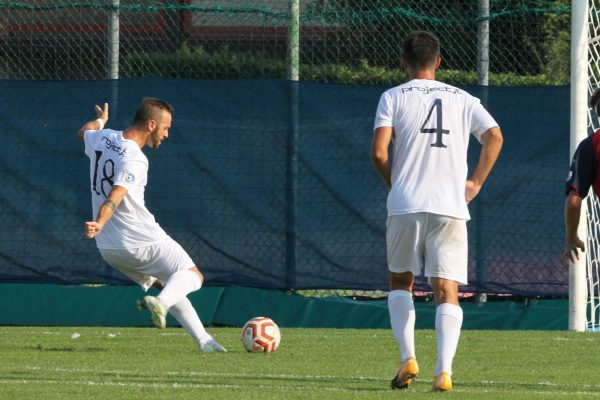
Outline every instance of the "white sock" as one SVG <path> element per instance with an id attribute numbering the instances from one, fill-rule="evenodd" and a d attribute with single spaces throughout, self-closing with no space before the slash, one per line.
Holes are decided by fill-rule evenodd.
<path id="1" fill-rule="evenodd" d="M 173 316 L 197 342 L 199 344 L 204 343 L 212 338 L 207 332 L 194 308 L 188 298 L 184 298 L 170 308 L 169 311 Z"/>
<path id="2" fill-rule="evenodd" d="M 202 282 L 199 276 L 190 270 L 180 270 L 173 274 L 168 280 L 159 295 L 157 296 L 167 310 L 184 298 L 190 293 L 201 288 Z"/>
<path id="3" fill-rule="evenodd" d="M 436 330 L 438 354 L 438 359 L 434 374 L 436 376 L 443 372 L 452 375 L 452 363 L 455 355 L 459 340 L 463 317 L 463 312 L 460 306 L 448 303 L 444 303 L 439 305 L 436 309 L 435 326 Z"/>
<path id="4" fill-rule="evenodd" d="M 411 357 L 415 357 L 414 335 L 415 317 L 414 303 L 410 292 L 403 290 L 392 290 L 388 296 L 388 305 L 390 316 L 390 320 L 393 334 L 400 348 L 401 361 L 404 362 Z"/>

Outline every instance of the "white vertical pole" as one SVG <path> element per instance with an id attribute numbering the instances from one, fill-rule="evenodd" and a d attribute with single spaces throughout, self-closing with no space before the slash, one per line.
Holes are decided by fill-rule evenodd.
<path id="1" fill-rule="evenodd" d="M 478 13 L 480 18 L 485 18 L 478 23 L 477 38 L 477 71 L 478 85 L 484 86 L 488 86 L 489 78 L 489 18 L 489 0 L 478 0 Z"/>
<path id="2" fill-rule="evenodd" d="M 109 20 L 108 38 L 109 72 L 109 79 L 119 79 L 119 47 L 120 43 L 119 30 L 120 28 L 119 11 L 120 0 L 111 0 L 112 10 L 111 8 Z"/>
<path id="3" fill-rule="evenodd" d="M 580 141 L 587 137 L 588 93 L 587 83 L 588 61 L 588 7 L 587 0 L 572 1 L 571 63 L 570 120 L 570 156 L 572 157 Z M 581 257 L 581 260 L 569 265 L 569 331 L 586 331 L 586 304 L 587 300 L 586 277 L 586 257 Z M 586 202 L 583 202 L 578 234 L 583 242 L 587 244 L 587 217 Z"/>

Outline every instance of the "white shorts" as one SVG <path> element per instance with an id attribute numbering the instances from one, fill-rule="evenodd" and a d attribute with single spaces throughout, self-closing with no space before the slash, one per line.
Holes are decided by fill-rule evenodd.
<path id="1" fill-rule="evenodd" d="M 168 238 L 148 246 L 140 248 L 126 249 L 99 249 L 104 260 L 113 267 L 121 272 L 130 278 L 142 287 L 145 291 L 149 289 L 157 279 L 164 285 L 172 274 L 180 270 L 189 269 L 196 266 L 185 250 L 175 241 L 169 237 Z"/>
<path id="2" fill-rule="evenodd" d="M 466 221 L 446 216 L 428 213 L 414 213 L 416 214 L 393 215 L 388 217 L 386 234 L 388 266 L 389 270 L 396 273 L 411 272 L 416 276 L 421 275 L 424 266 L 425 277 L 437 277 L 452 280 L 462 284 L 467 284 L 468 278 L 468 246 Z"/>

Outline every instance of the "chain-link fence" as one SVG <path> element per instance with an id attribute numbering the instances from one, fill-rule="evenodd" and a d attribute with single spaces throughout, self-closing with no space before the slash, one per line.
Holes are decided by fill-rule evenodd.
<path id="1" fill-rule="evenodd" d="M 489 85 L 544 85 L 569 84 L 570 1 L 516 0 L 299 0 L 299 42 L 294 42 L 292 13 L 289 0 L 188 0 L 14 1 L 0 0 L 0 80 L 97 80 L 109 78 L 158 77 L 203 79 L 288 78 L 289 52 L 298 45 L 301 81 L 362 84 L 397 84 L 406 78 L 399 65 L 403 38 L 410 30 L 421 29 L 435 32 L 442 41 L 443 65 L 438 77 L 457 85 L 477 84 L 478 75 L 489 73 Z M 385 189 L 375 176 L 365 155 L 374 110 L 365 110 L 364 103 L 375 107 L 380 88 L 371 88 L 371 93 L 324 87 L 315 88 L 303 108 L 301 128 L 306 139 L 324 140 L 301 154 L 299 173 L 310 185 L 301 204 L 318 222 L 328 220 L 326 242 L 312 226 L 299 233 L 307 264 L 318 266 L 323 260 L 339 269 L 339 276 L 348 275 L 352 268 L 359 270 L 375 256 L 357 249 L 371 244 L 364 236 L 364 226 L 383 228 Z M 563 119 L 560 103 L 569 103 L 564 91 L 558 90 L 550 100 L 543 93 L 519 94 L 522 104 L 502 107 L 491 98 L 490 105 L 501 122 L 511 120 L 511 127 L 528 126 L 526 133 L 507 142 L 505 148 L 514 165 L 501 164 L 497 174 L 513 184 L 490 184 L 494 194 L 520 205 L 523 236 L 535 225 L 540 232 L 553 232 L 549 241 L 535 242 L 538 260 L 535 271 L 528 259 L 532 246 L 503 233 L 512 229 L 513 220 L 503 217 L 514 212 L 498 206 L 493 196 L 481 201 L 475 221 L 477 230 L 487 232 L 490 225 L 497 224 L 492 245 L 486 248 L 489 235 L 471 235 L 472 258 L 491 261 L 472 277 L 476 288 L 486 290 L 485 282 L 498 281 L 489 291 L 500 293 L 512 291 L 498 276 L 506 276 L 509 267 L 520 266 L 515 278 L 525 283 L 514 291 L 531 295 L 545 280 L 544 294 L 564 293 L 565 272 L 556 268 L 553 247 L 561 244 L 560 200 L 554 186 L 564 161 L 560 136 L 541 131 L 548 120 L 543 113 L 553 115 L 553 128 L 559 130 Z M 209 140 L 204 148 L 206 159 L 236 169 L 226 178 L 237 179 L 240 172 L 247 174 L 265 163 L 263 148 L 256 149 L 255 159 L 245 154 L 232 161 L 226 152 L 241 141 L 224 133 L 222 109 L 215 108 L 224 95 L 216 86 L 194 84 L 208 101 L 200 110 L 197 92 L 169 93 L 173 98 L 189 96 L 176 108 L 189 118 L 178 122 L 190 132 L 200 129 Z M 224 208 L 212 223 L 200 210 L 191 220 L 201 220 L 212 233 L 196 243 L 217 260 L 228 257 L 246 268 L 285 263 L 271 255 L 257 261 L 255 248 L 263 246 L 254 227 L 227 242 L 221 215 L 226 215 L 237 230 L 242 213 L 231 215 L 229 200 L 214 200 Z M 14 102 L 30 84 L 14 82 L 13 92 L 6 88 L 4 104 L 15 103 L 3 117 L 12 130 L 22 133 L 45 129 L 58 110 L 65 110 L 72 99 L 56 100 L 62 89 L 54 89 L 52 97 L 38 92 Z M 281 81 L 272 89 L 275 101 L 262 93 L 249 105 L 238 98 L 252 95 L 255 86 L 236 97 L 234 88 L 225 90 L 233 96 L 227 106 L 247 110 L 244 121 L 228 125 L 230 131 L 242 131 L 255 124 L 253 135 L 264 134 L 274 107 L 282 114 L 272 132 L 285 131 L 290 112 L 279 104 L 285 101 Z M 46 171 L 55 163 L 49 149 L 61 142 L 65 130 L 80 123 L 79 106 L 70 105 L 60 128 L 54 126 L 49 142 L 34 158 L 43 160 Z M 22 157 L 13 184 L 25 184 L 39 165 Z M 221 190 L 227 180 L 216 175 L 209 166 L 196 166 L 209 188 Z M 35 264 L 49 264 L 30 248 L 30 235 L 23 236 L 21 249 L 8 242 L 6 248 L 33 258 Z M 262 216 L 264 187 L 275 179 L 266 174 L 252 176 L 258 181 L 255 218 Z M 28 195 L 29 185 L 22 191 L 30 197 L 14 205 L 21 220 L 27 220 L 37 197 Z M 360 275 L 371 284 L 364 287 L 385 289 L 384 265 L 374 277 Z M 548 179 L 537 192 L 522 187 L 542 170 Z M 123 84 L 115 98 L 133 108 L 136 101 Z M 75 164 L 64 167 L 64 180 L 79 166 L 79 149 L 68 149 Z M 10 144 L 29 149 L 38 139 L 21 134 Z M 344 202 L 345 191 L 359 180 L 370 183 Z M 342 165 L 349 169 L 346 184 L 339 187 L 340 176 L 327 174 Z M 349 219 L 338 205 L 359 220 L 360 229 L 344 228 Z M 77 95 L 74 83 L 66 85 L 71 96 L 81 103 L 93 100 Z M 165 199 L 165 211 L 156 203 L 156 211 L 172 218 L 172 203 Z M 494 97 L 508 103 L 511 94 L 498 90 Z M 279 151 L 286 146 L 285 137 L 281 143 L 266 138 L 264 147 L 278 143 Z M 205 199 L 207 191 L 197 179 L 198 199 Z M 183 223 L 171 228 L 188 236 L 190 229 Z M 7 159 L 21 156 L 9 146 L 4 146 Z M 384 252 L 384 240 L 377 237 L 378 255 Z M 350 252 L 358 253 L 354 266 L 347 261 Z M 266 230 L 280 238 L 286 229 Z M 46 184 L 38 175 L 31 188 Z M 323 277 L 317 267 L 306 276 Z M 355 289 L 337 294 L 365 295 Z M 332 294 L 328 290 L 307 292 L 312 295 Z M 76 201 L 63 212 L 71 217 Z M 188 151 L 192 146 L 185 145 L 170 151 Z M 93 86 L 93 90 L 111 91 L 103 85 Z M 162 91 L 168 91 L 169 85 L 157 82 Z M 526 110 L 528 101 L 540 109 Z M 338 154 L 329 154 L 328 148 L 338 148 Z M 219 277 L 226 283 L 235 275 Z M 67 242 L 79 237 L 74 230 Z M 377 205 L 371 205 L 374 192 L 377 196 Z M 0 172 L 13 170 L 0 164 Z M 348 118 L 349 102 L 355 107 Z M 221 145 L 220 152 L 213 151 L 214 144 Z M 59 263 L 46 266 L 51 272 Z M 540 146 L 540 136 L 549 141 Z M 349 131 L 357 137 L 349 142 Z M 16 201 L 12 193 L 7 204 Z M 255 146 L 255 137 L 246 140 Z M 72 252 L 80 255 L 76 245 Z M 172 159 L 181 161 L 178 153 Z"/>
<path id="2" fill-rule="evenodd" d="M 289 0 L 259 0 L 245 1 L 223 0 L 117 0 L 77 1 L 73 0 L 21 1 L 2 0 L 0 4 L 0 79 L 101 79 L 113 77 L 163 76 L 207 79 L 220 78 L 286 78 L 290 23 L 293 19 Z M 490 73 L 490 84 L 568 84 L 570 7 L 567 0 L 548 1 L 540 0 L 301 0 L 299 4 L 300 33 L 299 37 L 300 79 L 306 81 L 360 83 L 393 83 L 403 79 L 400 64 L 402 40 L 409 31 L 420 29 L 434 31 L 443 41 L 443 78 L 451 83 L 473 84 L 477 82 L 477 71 L 483 69 Z"/>

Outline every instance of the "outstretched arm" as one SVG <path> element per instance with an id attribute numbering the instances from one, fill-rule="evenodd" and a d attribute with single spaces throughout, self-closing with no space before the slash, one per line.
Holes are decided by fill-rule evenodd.
<path id="1" fill-rule="evenodd" d="M 97 115 L 97 119 L 86 122 L 80 129 L 77 133 L 77 137 L 79 141 L 83 142 L 84 138 L 84 133 L 88 130 L 98 130 L 102 129 L 108 120 L 108 104 L 104 102 L 103 108 L 101 108 L 97 105 L 95 105 L 95 110 Z"/>
<path id="2" fill-rule="evenodd" d="M 466 181 L 465 194 L 465 199 L 467 203 L 474 199 L 478 194 L 483 184 L 487 178 L 495 163 L 499 155 L 503 142 L 503 137 L 500 128 L 496 126 L 489 129 L 482 134 L 482 148 L 480 154 L 478 163 L 470 179 Z"/>
<path id="3" fill-rule="evenodd" d="M 375 129 L 373 136 L 371 148 L 371 158 L 374 168 L 384 181 L 388 189 L 391 189 L 391 165 L 389 159 L 389 146 L 394 132 L 392 127 L 383 126 Z"/>
<path id="4" fill-rule="evenodd" d="M 566 239 L 565 249 L 563 253 L 563 259 L 566 265 L 569 261 L 573 263 L 580 258 L 579 250 L 585 251 L 585 246 L 578 236 L 577 232 L 580 219 L 582 199 L 577 193 L 576 189 L 571 189 L 567 197 L 565 204 L 565 217 Z"/>
<path id="5" fill-rule="evenodd" d="M 101 206 L 95 221 L 89 221 L 84 223 L 84 233 L 87 238 L 91 239 L 98 235 L 102 230 L 104 226 L 110 219 L 128 192 L 126 188 L 118 185 L 114 185 L 106 200 Z"/>

